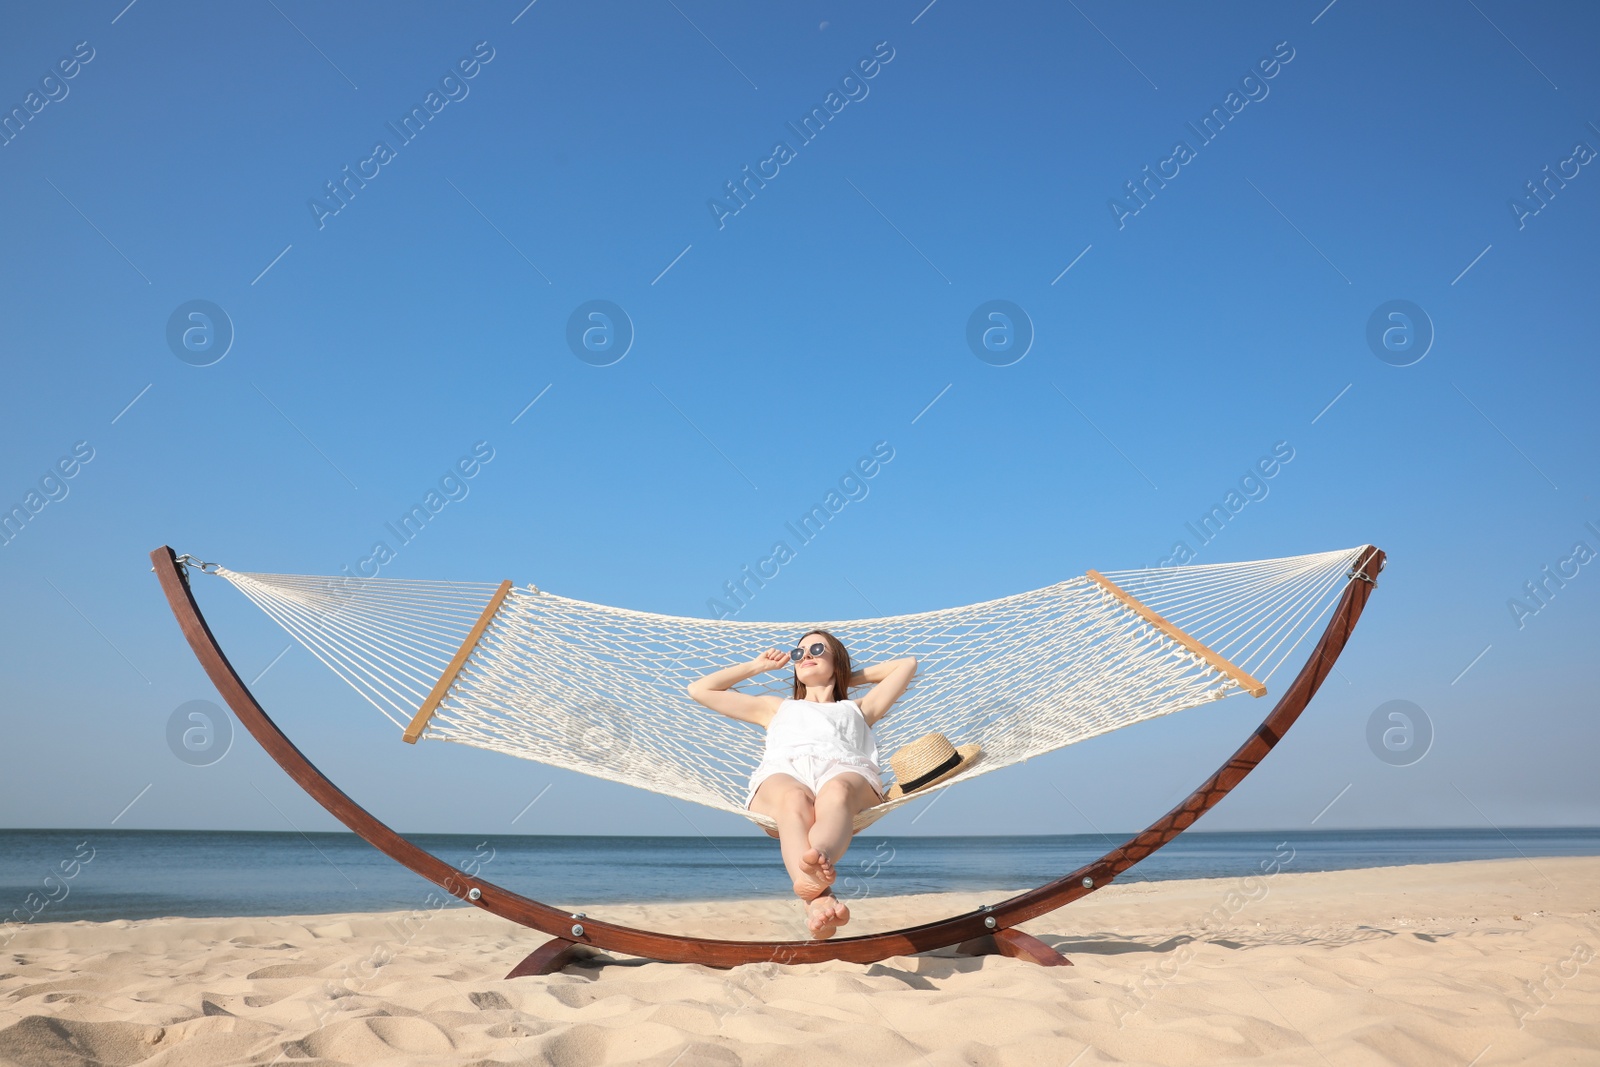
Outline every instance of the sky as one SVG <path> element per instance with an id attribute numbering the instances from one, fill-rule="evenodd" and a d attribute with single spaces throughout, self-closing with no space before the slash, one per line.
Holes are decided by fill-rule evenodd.
<path id="1" fill-rule="evenodd" d="M 875 447 L 894 459 L 737 617 L 773 621 L 874 617 L 974 603 L 1101 571 L 1160 565 L 1186 539 L 1204 564 L 1378 545 L 1389 563 L 1337 672 L 1265 764 L 1200 824 L 1212 830 L 1600 825 L 1597 777 L 1600 605 L 1595 240 L 1600 213 L 1600 10 L 1576 3 L 1248 3 L 1196 5 L 897 3 L 721 5 L 697 1 L 338 5 L 276 0 L 223 5 L 120 0 L 19 10 L 1 39 L 0 504 L 11 517 L 0 544 L 0 826 L 337 830 L 239 728 L 219 759 L 183 759 L 170 731 L 195 700 L 221 704 L 167 611 L 146 556 L 161 544 L 242 571 L 371 574 L 374 543 L 466 455 L 489 456 L 417 537 L 377 564 L 383 577 L 519 582 L 597 604 L 707 618 L 725 586 Z M 222 580 L 195 578 L 220 643 L 287 734 L 345 790 L 402 832 L 688 834 L 755 833 L 739 818 L 489 752 L 440 743 L 415 746 Z M 1112 833 L 1140 829 L 1188 793 L 1252 731 L 1267 707 L 1240 698 L 1139 725 L 974 781 L 879 823 L 882 833 Z M 1207 545 L 1187 530 L 1274 449 L 1293 456 Z"/>

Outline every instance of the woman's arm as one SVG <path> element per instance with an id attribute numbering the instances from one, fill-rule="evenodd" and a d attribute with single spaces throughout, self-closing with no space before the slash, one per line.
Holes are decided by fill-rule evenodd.
<path id="1" fill-rule="evenodd" d="M 915 657 L 905 657 L 868 666 L 852 674 L 851 684 L 874 684 L 874 688 L 856 702 L 869 726 L 874 725 L 886 715 L 894 703 L 902 696 L 915 674 L 918 666 Z"/>
<path id="2" fill-rule="evenodd" d="M 749 662 L 724 668 L 697 680 L 687 687 L 688 695 L 698 703 L 728 717 L 766 727 L 781 702 L 781 698 L 770 694 L 755 695 L 732 691 L 731 687 L 740 682 L 783 666 L 789 662 L 788 656 L 773 648 Z"/>

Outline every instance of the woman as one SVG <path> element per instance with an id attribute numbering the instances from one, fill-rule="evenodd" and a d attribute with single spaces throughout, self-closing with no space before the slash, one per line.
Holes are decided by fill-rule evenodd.
<path id="1" fill-rule="evenodd" d="M 763 726 L 767 731 L 766 751 L 750 782 L 749 809 L 776 820 L 783 861 L 792 878 L 794 891 L 807 907 L 807 924 L 814 938 L 829 938 L 850 919 L 849 909 L 831 893 L 837 865 L 850 844 L 855 814 L 883 800 L 877 748 L 871 729 L 905 691 L 916 671 L 917 662 L 912 656 L 876 664 L 852 673 L 848 651 L 831 633 L 813 629 L 786 655 L 774 647 L 748 663 L 727 667 L 691 683 L 687 693 L 700 704 L 731 718 Z M 735 692 L 731 686 L 793 662 L 794 669 L 792 698 Z M 859 701 L 848 699 L 850 686 L 874 685 Z"/>

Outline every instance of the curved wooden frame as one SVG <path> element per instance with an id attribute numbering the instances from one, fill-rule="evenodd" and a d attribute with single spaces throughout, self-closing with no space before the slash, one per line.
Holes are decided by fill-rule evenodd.
<path id="1" fill-rule="evenodd" d="M 1259 763 L 1297 719 L 1333 667 L 1362 612 L 1386 557 L 1380 549 L 1366 545 L 1328 624 L 1307 661 L 1261 725 L 1229 759 L 1189 797 L 1141 833 L 1099 859 L 1053 881 L 994 906 L 897 931 L 822 941 L 733 941 L 665 934 L 574 916 L 461 871 L 403 838 L 334 785 L 300 752 L 260 706 L 219 647 L 192 594 L 187 573 L 170 547 L 153 550 L 151 559 L 170 606 L 198 660 L 236 716 L 287 774 L 318 803 L 380 851 L 453 895 L 501 917 L 556 937 L 507 976 L 539 972 L 553 960 L 564 962 L 585 949 L 598 948 L 661 961 L 728 967 L 755 962 L 812 963 L 836 960 L 865 963 L 988 939 L 1008 955 L 1028 955 L 1030 945 L 1044 946 L 1012 927 L 1088 895 L 1165 845 L 1216 804 Z"/>

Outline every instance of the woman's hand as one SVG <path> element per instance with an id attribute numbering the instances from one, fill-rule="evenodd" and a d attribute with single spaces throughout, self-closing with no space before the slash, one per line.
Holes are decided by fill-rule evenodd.
<path id="1" fill-rule="evenodd" d="M 791 657 L 774 647 L 761 654 L 749 663 L 749 667 L 752 677 L 764 673 L 782 668 L 789 663 Z"/>

